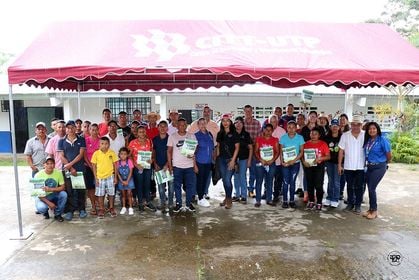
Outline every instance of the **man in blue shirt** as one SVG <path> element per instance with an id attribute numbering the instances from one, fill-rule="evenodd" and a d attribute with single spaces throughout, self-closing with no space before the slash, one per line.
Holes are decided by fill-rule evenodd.
<path id="1" fill-rule="evenodd" d="M 65 175 L 65 184 L 68 197 L 68 202 L 67 212 L 65 215 L 65 219 L 69 221 L 72 220 L 74 211 L 78 210 L 80 218 L 85 218 L 87 215 L 85 208 L 86 196 L 85 189 L 73 189 L 71 182 L 70 175 L 77 176 L 77 172 L 85 172 L 84 161 L 84 154 L 86 146 L 84 138 L 77 135 L 76 132 L 75 122 L 71 120 L 66 123 L 66 136 L 58 142 L 58 146 L 57 150 L 60 154 L 63 167 L 63 171 Z"/>

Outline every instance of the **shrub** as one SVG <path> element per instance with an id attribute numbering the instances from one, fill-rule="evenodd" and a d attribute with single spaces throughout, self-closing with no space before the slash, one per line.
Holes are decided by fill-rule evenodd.
<path id="1" fill-rule="evenodd" d="M 392 157 L 394 162 L 398 162 L 411 164 L 415 164 L 419 163 L 419 136 L 416 132 L 416 129 L 409 132 L 395 132 L 391 134 L 389 138 L 391 143 L 392 153 Z"/>

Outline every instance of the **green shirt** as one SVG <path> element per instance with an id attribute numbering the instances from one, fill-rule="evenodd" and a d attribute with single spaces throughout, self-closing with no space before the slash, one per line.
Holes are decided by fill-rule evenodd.
<path id="1" fill-rule="evenodd" d="M 35 178 L 44 179 L 45 179 L 45 186 L 49 187 L 50 188 L 54 188 L 59 187 L 59 186 L 64 184 L 64 180 L 62 172 L 56 169 L 55 168 L 51 174 L 48 174 L 44 171 L 46 170 L 42 170 L 37 173 L 36 172 Z"/>

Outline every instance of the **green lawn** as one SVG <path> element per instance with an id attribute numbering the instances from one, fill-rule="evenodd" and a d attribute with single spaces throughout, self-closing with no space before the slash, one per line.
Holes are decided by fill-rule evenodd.
<path id="1" fill-rule="evenodd" d="M 13 164 L 13 160 L 10 156 L 10 158 L 1 157 L 0 160 L 0 166 L 12 166 Z M 26 159 L 18 158 L 18 166 L 27 166 L 27 164 Z"/>

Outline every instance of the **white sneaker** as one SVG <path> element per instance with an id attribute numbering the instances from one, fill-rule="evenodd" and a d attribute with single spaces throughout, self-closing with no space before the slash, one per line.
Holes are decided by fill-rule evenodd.
<path id="1" fill-rule="evenodd" d="M 134 215 L 134 211 L 133 208 L 129 208 L 128 211 L 128 215 Z"/>
<path id="2" fill-rule="evenodd" d="M 210 207 L 210 203 L 204 198 L 198 201 L 198 205 L 202 207 Z"/>
<path id="3" fill-rule="evenodd" d="M 323 205 L 329 207 L 327 206 L 331 206 L 331 201 L 327 199 L 326 199 L 323 204 Z"/>
<path id="4" fill-rule="evenodd" d="M 330 206 L 331 204 L 331 207 L 335 208 L 339 207 L 339 202 L 338 202 L 332 201 L 334 202 L 331 202 Z"/>
<path id="5" fill-rule="evenodd" d="M 124 215 L 127 211 L 126 207 L 122 207 L 121 212 L 120 210 L 120 215 Z"/>

